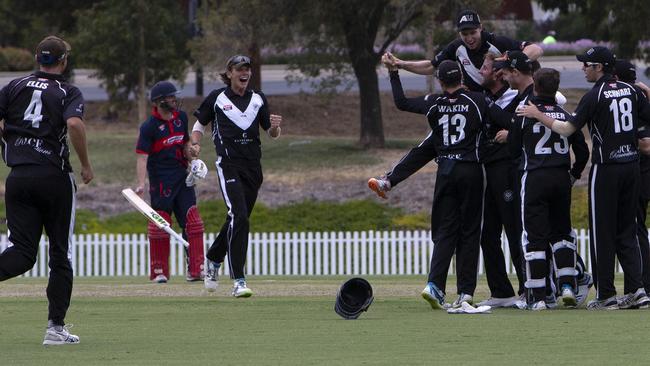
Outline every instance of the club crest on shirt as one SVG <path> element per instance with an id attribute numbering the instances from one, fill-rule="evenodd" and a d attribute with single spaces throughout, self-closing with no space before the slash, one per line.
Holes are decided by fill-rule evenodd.
<path id="1" fill-rule="evenodd" d="M 465 65 L 469 65 L 471 64 L 470 60 L 466 59 L 462 59 L 462 64 Z"/>
<path id="2" fill-rule="evenodd" d="M 181 120 L 179 119 L 175 119 L 173 122 L 176 127 L 180 127 L 181 125 Z"/>
<path id="3" fill-rule="evenodd" d="M 232 105 L 224 105 L 223 108 L 224 111 L 227 111 L 232 110 Z"/>
<path id="4" fill-rule="evenodd" d="M 511 190 L 506 190 L 505 192 L 504 190 L 503 197 L 505 202 L 512 202 L 514 198 L 514 192 Z"/>

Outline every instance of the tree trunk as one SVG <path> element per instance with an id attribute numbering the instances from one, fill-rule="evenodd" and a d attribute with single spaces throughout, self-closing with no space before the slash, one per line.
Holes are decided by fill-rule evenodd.
<path id="1" fill-rule="evenodd" d="M 251 59 L 252 63 L 252 74 L 249 86 L 251 89 L 261 91 L 261 64 L 262 64 L 260 48 L 255 38 L 253 38 L 250 43 L 248 47 L 248 55 Z"/>
<path id="2" fill-rule="evenodd" d="M 364 57 L 353 61 L 353 67 L 359 86 L 360 108 L 361 121 L 360 122 L 360 144 L 365 148 L 383 148 L 385 143 L 384 136 L 378 81 L 376 70 L 377 61 L 373 55 L 367 55 L 370 57 Z"/>

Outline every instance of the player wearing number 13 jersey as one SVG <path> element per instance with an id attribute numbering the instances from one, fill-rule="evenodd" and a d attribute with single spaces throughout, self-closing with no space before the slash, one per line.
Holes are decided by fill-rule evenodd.
<path id="1" fill-rule="evenodd" d="M 429 136 L 422 144 L 430 144 L 437 155 L 438 167 L 434 192 L 431 221 L 433 248 L 427 286 L 421 295 L 435 308 L 442 304 L 445 290 L 447 275 L 452 256 L 456 253 L 457 273 L 457 291 L 459 298 L 453 305 L 460 306 L 463 301 L 471 303 L 476 285 L 476 276 L 482 222 L 484 183 L 484 174 L 482 166 L 479 162 L 478 147 L 483 129 L 489 114 L 489 104 L 484 94 L 468 91 L 461 87 L 461 70 L 454 61 L 445 61 L 438 67 L 438 75 L 444 94 L 436 99 L 426 115 L 432 130 Z"/>
<path id="2" fill-rule="evenodd" d="M 32 268 L 36 260 L 43 227 L 49 239 L 49 280 L 47 290 L 49 305 L 49 322 L 43 344 L 54 345 L 79 343 L 79 337 L 69 334 L 64 325 L 64 319 L 70 303 L 73 278 L 71 250 L 69 246 L 74 225 L 75 199 L 76 186 L 69 161 L 68 132 L 79 157 L 83 182 L 88 183 L 94 177 L 87 153 L 85 131 L 83 120 L 83 99 L 79 89 L 66 83 L 61 75 L 66 68 L 69 45 L 60 38 L 49 36 L 37 46 L 36 57 L 40 70 L 29 76 L 12 81 L 0 91 L 0 120 L 4 120 L 4 132 L 2 136 L 3 161 L 12 169 L 6 180 L 5 201 L 10 247 L 0 254 L 0 281 L 17 276 Z"/>

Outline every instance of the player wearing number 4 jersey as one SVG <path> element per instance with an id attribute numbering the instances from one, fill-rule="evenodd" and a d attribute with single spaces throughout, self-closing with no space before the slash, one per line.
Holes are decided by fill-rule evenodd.
<path id="1" fill-rule="evenodd" d="M 79 157 L 83 182 L 88 184 L 94 176 L 88 158 L 83 117 L 84 102 L 80 90 L 64 81 L 62 74 L 66 68 L 69 45 L 60 38 L 49 36 L 39 43 L 36 50 L 36 58 L 40 70 L 29 76 L 12 81 L 0 91 L 0 120 L 4 120 L 5 129 L 2 138 L 3 160 L 12 169 L 6 180 L 5 202 L 10 246 L 0 256 L 0 282 L 24 273 L 33 267 L 37 257 L 40 239 L 44 228 L 49 240 L 49 279 L 46 293 L 49 301 L 48 322 L 43 344 L 50 345 L 79 344 L 79 337 L 69 333 L 64 321 L 71 299 L 73 276 L 70 244 L 74 226 L 75 200 L 76 187 L 69 159 L 68 133 Z"/>
<path id="2" fill-rule="evenodd" d="M 517 111 L 519 115 L 536 119 L 556 132 L 566 137 L 587 124 L 592 138 L 592 165 L 589 182 L 590 243 L 592 264 L 595 268 L 594 279 L 598 297 L 588 305 L 590 309 L 618 309 L 614 284 L 615 256 L 617 256 L 631 288 L 637 289 L 632 295 L 636 305 L 644 306 L 648 301 L 641 278 L 641 257 L 636 235 L 635 209 L 639 191 L 639 155 L 637 147 L 637 130 L 640 124 L 650 122 L 650 105 L 631 84 L 615 80 L 612 74 L 616 57 L 606 47 L 595 47 L 576 57 L 582 63 L 587 81 L 595 83 L 594 87 L 582 98 L 575 112 L 575 121 L 564 122 L 543 114 L 532 104 Z"/>

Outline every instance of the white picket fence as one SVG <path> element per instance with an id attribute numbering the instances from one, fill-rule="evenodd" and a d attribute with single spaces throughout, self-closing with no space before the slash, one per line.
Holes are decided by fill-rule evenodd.
<path id="1" fill-rule="evenodd" d="M 250 275 L 421 275 L 428 273 L 430 257 L 433 247 L 429 231 L 364 231 L 360 232 L 305 232 L 283 233 L 255 233 L 250 235 L 246 266 L 246 273 Z M 149 245 L 145 234 L 89 234 L 73 236 L 72 263 L 75 276 L 81 277 L 110 276 L 149 276 Z M 172 239 L 170 262 L 171 275 L 185 275 L 184 247 Z M 36 265 L 24 277 L 46 277 L 49 271 L 47 266 L 48 240 L 43 236 Z M 586 229 L 578 229 L 578 250 L 591 271 L 591 266 L 588 251 L 589 236 Z M 502 241 L 508 273 L 514 273 L 506 238 L 502 234 Z M 0 253 L 7 248 L 8 242 L 6 235 L 0 235 Z M 215 234 L 205 234 L 206 247 L 214 241 Z M 479 274 L 484 274 L 482 254 L 479 260 Z M 225 274 L 229 274 L 227 262 L 223 267 Z M 454 262 L 449 273 L 455 273 Z"/>

